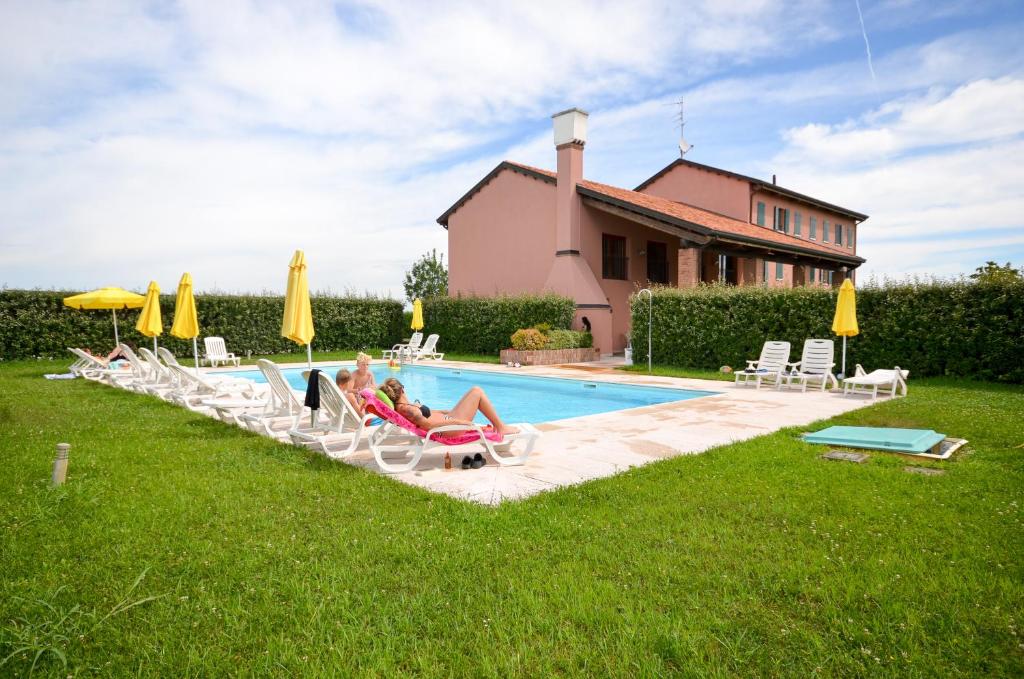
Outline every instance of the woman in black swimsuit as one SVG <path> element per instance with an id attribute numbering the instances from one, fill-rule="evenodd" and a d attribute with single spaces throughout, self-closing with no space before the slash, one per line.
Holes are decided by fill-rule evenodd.
<path id="1" fill-rule="evenodd" d="M 517 430 L 503 423 L 485 392 L 478 386 L 472 387 L 451 410 L 432 409 L 427 406 L 410 403 L 403 385 L 395 378 L 389 378 L 379 387 L 395 403 L 395 410 L 422 429 L 428 430 L 438 426 L 454 424 L 471 425 L 477 412 L 482 413 L 497 431 L 503 434 L 515 434 Z"/>

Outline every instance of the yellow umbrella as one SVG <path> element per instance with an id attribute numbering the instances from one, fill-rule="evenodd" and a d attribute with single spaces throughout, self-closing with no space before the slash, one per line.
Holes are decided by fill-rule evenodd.
<path id="1" fill-rule="evenodd" d="M 424 324 L 422 306 L 422 301 L 418 298 L 414 300 L 413 307 L 413 312 L 411 325 L 411 329 L 415 331 L 423 330 Z"/>
<path id="2" fill-rule="evenodd" d="M 303 251 L 297 249 L 290 262 L 281 335 L 299 344 L 305 344 L 307 348 L 307 359 L 308 365 L 311 369 L 311 342 L 315 334 L 312 318 L 308 286 L 307 267 Z"/>
<path id="3" fill-rule="evenodd" d="M 66 306 L 76 309 L 112 309 L 115 337 L 115 345 L 119 344 L 116 311 L 118 309 L 138 308 L 142 306 L 145 298 L 141 295 L 136 294 L 117 287 L 105 287 L 87 293 L 66 297 L 63 301 Z"/>
<path id="4" fill-rule="evenodd" d="M 159 296 L 160 290 L 158 285 L 155 281 L 151 281 L 148 287 L 143 307 L 136 325 L 136 329 L 143 335 L 154 338 L 154 352 L 156 351 L 157 343 L 157 338 L 162 332 L 162 321 L 159 300 Z"/>
<path id="5" fill-rule="evenodd" d="M 848 277 L 840 287 L 832 329 L 833 333 L 843 337 L 842 375 L 845 376 L 846 347 L 846 338 L 860 334 L 856 315 L 856 298 L 854 285 Z"/>
<path id="6" fill-rule="evenodd" d="M 199 331 L 197 312 L 193 292 L 193 282 L 190 273 L 186 272 L 181 277 L 177 291 L 174 318 L 170 332 L 173 336 L 183 339 L 192 339 L 196 371 L 199 372 L 197 338 Z"/>

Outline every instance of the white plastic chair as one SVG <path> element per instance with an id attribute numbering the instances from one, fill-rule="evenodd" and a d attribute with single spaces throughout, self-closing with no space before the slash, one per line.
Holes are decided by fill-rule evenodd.
<path id="1" fill-rule="evenodd" d="M 807 339 L 804 344 L 801 360 L 797 362 L 788 364 L 790 370 L 782 375 L 776 388 L 781 389 L 783 385 L 790 386 L 795 382 L 801 384 L 801 391 L 806 391 L 809 382 L 815 382 L 820 383 L 820 389 L 824 392 L 828 384 L 838 387 L 838 382 L 832 372 L 835 365 L 834 356 L 834 340 L 814 339 Z"/>
<path id="2" fill-rule="evenodd" d="M 763 346 L 759 359 L 755 360 L 747 360 L 747 369 L 735 372 L 735 385 L 741 384 L 748 385 L 752 377 L 755 381 L 755 388 L 760 388 L 762 380 L 768 380 L 777 384 L 789 360 L 791 346 L 789 342 L 781 341 L 766 341 Z"/>
<path id="3" fill-rule="evenodd" d="M 418 350 L 423 339 L 423 333 L 418 331 L 413 333 L 408 344 L 396 344 L 389 350 L 382 351 L 382 359 L 397 359 L 402 357 L 402 354 Z"/>
<path id="4" fill-rule="evenodd" d="M 349 400 L 338 388 L 327 372 L 319 372 L 318 377 L 320 397 L 320 408 L 317 412 L 315 421 L 308 428 L 295 427 L 288 431 L 288 435 L 296 445 L 312 444 L 320 449 L 327 456 L 333 458 L 342 458 L 355 451 L 369 422 L 375 418 L 371 415 L 360 415 L 352 406 Z M 352 435 L 347 447 L 339 452 L 333 452 L 327 447 L 338 435 Z M 301 414 L 297 419 L 300 423 L 303 418 Z"/>
<path id="5" fill-rule="evenodd" d="M 227 351 L 223 338 L 219 337 L 204 337 L 205 353 L 205 357 L 203 360 L 211 366 L 216 367 L 218 363 L 222 363 L 226 364 L 230 363 L 237 367 L 240 365 L 240 358 L 236 357 L 234 353 Z"/>

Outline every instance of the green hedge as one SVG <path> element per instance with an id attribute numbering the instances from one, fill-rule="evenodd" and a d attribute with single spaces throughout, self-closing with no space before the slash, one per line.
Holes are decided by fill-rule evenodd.
<path id="1" fill-rule="evenodd" d="M 519 295 L 488 297 L 436 297 L 423 300 L 424 332 L 440 334 L 439 351 L 451 352 L 497 354 L 502 349 L 509 348 L 511 335 L 519 329 L 547 322 L 553 329 L 569 329 L 575 314 L 575 302 L 570 298 L 553 295 Z"/>
<path id="2" fill-rule="evenodd" d="M 108 351 L 114 346 L 111 313 L 107 311 L 76 310 L 63 306 L 62 299 L 75 291 L 46 291 L 2 290 L 0 294 L 0 360 L 40 357 L 67 357 L 67 346 L 89 347 L 93 352 Z M 196 299 L 200 328 L 200 352 L 204 336 L 223 336 L 229 350 L 241 356 L 249 351 L 257 355 L 298 351 L 300 347 L 279 335 L 284 305 L 284 296 L 197 294 Z M 335 297 L 312 295 L 311 302 L 316 333 L 312 346 L 319 351 L 390 346 L 401 339 L 403 332 L 402 302 L 371 297 Z M 191 342 L 174 338 L 169 335 L 175 300 L 174 295 L 161 295 L 161 311 L 165 330 L 158 341 L 178 355 L 192 354 Z M 134 345 L 151 345 L 151 340 L 134 330 L 139 310 L 118 311 L 119 330 L 122 340 Z"/>
<path id="3" fill-rule="evenodd" d="M 937 281 L 865 286 L 857 290 L 857 306 L 860 334 L 848 340 L 847 373 L 859 362 L 867 369 L 901 366 L 917 376 L 946 375 L 972 377 L 988 380 L 1024 383 L 1024 281 L 1004 283 L 976 283 L 965 281 Z M 653 294 L 653 362 L 687 368 L 716 369 L 723 365 L 743 366 L 745 359 L 756 359 L 765 340 L 787 340 L 793 344 L 792 360 L 797 360 L 806 338 L 834 338 L 830 330 L 838 291 L 809 288 L 781 289 L 713 285 L 689 289 L 658 288 Z M 635 296 L 631 299 L 634 361 L 647 361 L 648 298 Z M 840 359 L 841 338 L 837 338 L 837 372 Z"/>

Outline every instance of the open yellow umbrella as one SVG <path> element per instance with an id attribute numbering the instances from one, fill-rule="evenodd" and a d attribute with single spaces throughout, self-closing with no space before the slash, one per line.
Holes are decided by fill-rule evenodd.
<path id="1" fill-rule="evenodd" d="M 170 331 L 173 336 L 183 339 L 192 339 L 196 371 L 198 375 L 199 369 L 197 339 L 199 332 L 197 313 L 193 292 L 193 282 L 190 273 L 186 272 L 181 277 L 177 291 L 173 324 Z"/>
<path id="2" fill-rule="evenodd" d="M 832 329 L 833 333 L 843 337 L 842 374 L 845 378 L 846 345 L 847 337 L 859 335 L 859 329 L 856 314 L 856 302 L 855 287 L 848 277 L 840 287 Z"/>
<path id="3" fill-rule="evenodd" d="M 411 327 L 412 330 L 417 331 L 422 330 L 424 324 L 422 306 L 422 301 L 418 298 L 414 300 Z"/>
<path id="4" fill-rule="evenodd" d="M 115 337 L 115 345 L 119 344 L 116 310 L 142 307 L 145 299 L 142 295 L 136 294 L 117 287 L 105 287 L 89 292 L 64 298 L 63 302 L 65 306 L 77 309 L 112 309 Z"/>
<path id="5" fill-rule="evenodd" d="M 311 342 L 315 334 L 312 318 L 308 286 L 307 267 L 303 251 L 296 250 L 290 262 L 281 335 L 301 345 L 305 344 L 307 348 L 307 363 L 311 369 Z"/>
<path id="6" fill-rule="evenodd" d="M 143 306 L 135 328 L 142 334 L 153 339 L 155 353 L 157 346 L 157 338 L 162 332 L 162 321 L 159 300 L 160 289 L 156 281 L 150 281 Z"/>

